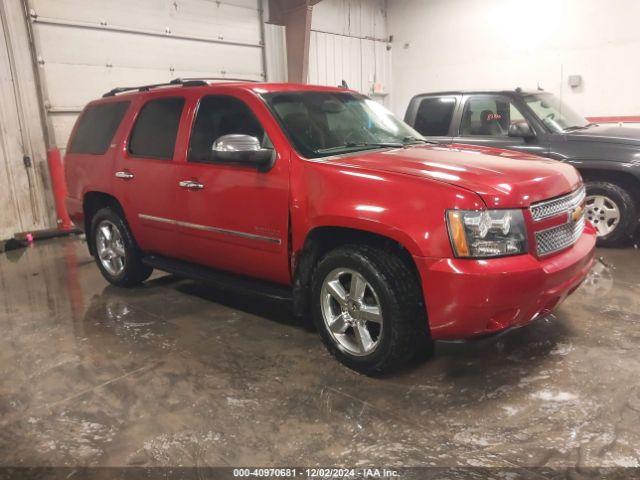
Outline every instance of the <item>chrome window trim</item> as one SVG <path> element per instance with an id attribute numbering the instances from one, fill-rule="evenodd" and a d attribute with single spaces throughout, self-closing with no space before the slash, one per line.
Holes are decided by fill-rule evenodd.
<path id="1" fill-rule="evenodd" d="M 535 222 L 570 212 L 578 206 L 582 204 L 586 196 L 585 187 L 583 186 L 571 193 L 557 198 L 536 203 L 531 205 L 529 208 L 532 217 Z"/>
<path id="2" fill-rule="evenodd" d="M 198 230 L 214 232 L 244 238 L 280 245 L 282 243 L 280 238 L 271 237 L 233 230 L 181 221 L 167 218 L 144 214 L 138 214 L 138 217 L 142 219 L 181 226 Z"/>

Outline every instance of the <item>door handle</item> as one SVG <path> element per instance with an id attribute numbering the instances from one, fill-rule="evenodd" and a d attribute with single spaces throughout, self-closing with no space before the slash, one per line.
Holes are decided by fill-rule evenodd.
<path id="1" fill-rule="evenodd" d="M 190 180 L 184 180 L 179 182 L 179 186 L 183 188 L 198 190 L 203 189 L 204 185 L 196 181 Z"/>
<path id="2" fill-rule="evenodd" d="M 117 178 L 124 179 L 132 179 L 134 178 L 134 174 L 130 172 L 126 171 L 119 171 L 115 173 L 115 177 Z"/>

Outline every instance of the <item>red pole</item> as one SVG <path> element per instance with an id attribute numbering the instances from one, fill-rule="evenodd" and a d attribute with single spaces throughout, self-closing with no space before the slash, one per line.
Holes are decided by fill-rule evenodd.
<path id="1" fill-rule="evenodd" d="M 47 151 L 47 159 L 51 181 L 55 204 L 57 225 L 59 230 L 71 230 L 73 226 L 65 205 L 65 198 L 67 195 L 67 189 L 62 162 L 60 152 L 58 148 L 52 148 Z"/>

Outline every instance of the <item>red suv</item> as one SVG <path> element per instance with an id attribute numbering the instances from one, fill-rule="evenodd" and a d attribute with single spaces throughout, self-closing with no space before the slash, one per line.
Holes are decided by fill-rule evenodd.
<path id="1" fill-rule="evenodd" d="M 85 229 L 90 251 L 105 278 L 114 285 L 128 287 L 146 281 L 154 268 L 214 283 L 219 286 L 293 301 L 296 314 L 311 314 L 327 348 L 344 364 L 367 375 L 383 372 L 431 349 L 433 339 L 461 339 L 490 334 L 525 324 L 553 309 L 582 282 L 593 261 L 595 230 L 584 221 L 583 208 L 585 194 L 580 175 L 572 166 L 513 151 L 479 147 L 452 148 L 433 145 L 377 103 L 351 90 L 302 85 L 240 83 L 210 84 L 202 80 L 175 80 L 169 84 L 112 90 L 86 107 L 73 130 L 66 154 L 67 205 L 74 222 Z"/>

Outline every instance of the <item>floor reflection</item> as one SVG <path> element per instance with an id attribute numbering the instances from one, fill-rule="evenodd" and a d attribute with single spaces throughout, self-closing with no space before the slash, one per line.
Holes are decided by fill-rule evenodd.
<path id="1" fill-rule="evenodd" d="M 640 367 L 640 260 L 637 250 L 604 250 L 585 284 L 552 315 L 504 335 L 473 342 L 437 344 L 435 358 L 379 379 L 365 378 L 342 367 L 326 353 L 314 331 L 298 323 L 287 306 L 224 293 L 199 283 L 158 273 L 142 287 L 125 291 L 105 284 L 81 240 L 70 238 L 43 242 L 0 257 L 0 465 L 110 465 L 339 464 L 480 465 L 617 466 L 638 464 L 640 437 L 640 387 L 636 378 Z"/>

